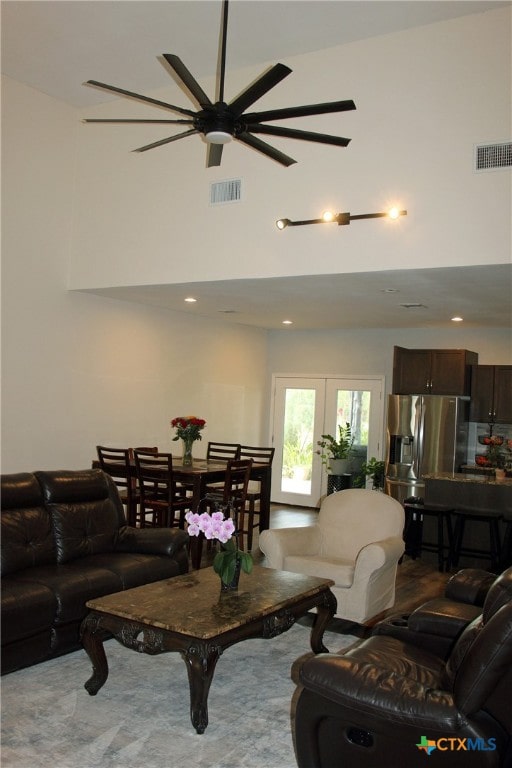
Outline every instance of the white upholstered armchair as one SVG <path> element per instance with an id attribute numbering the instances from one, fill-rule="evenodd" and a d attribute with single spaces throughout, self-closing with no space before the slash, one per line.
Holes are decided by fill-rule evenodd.
<path id="1" fill-rule="evenodd" d="M 379 491 L 360 489 L 347 489 L 325 497 L 318 514 L 318 522 L 311 526 L 265 530 L 260 534 L 259 546 L 266 558 L 265 563 L 268 567 L 332 579 L 336 583 L 332 590 L 338 601 L 336 617 L 360 623 L 393 606 L 395 599 L 395 584 L 397 564 L 404 550 L 403 534 L 404 522 L 404 511 L 400 503 Z"/>

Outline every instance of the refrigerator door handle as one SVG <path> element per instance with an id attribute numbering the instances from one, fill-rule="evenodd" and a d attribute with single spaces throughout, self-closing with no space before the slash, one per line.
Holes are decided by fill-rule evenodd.
<path id="1" fill-rule="evenodd" d="M 424 436 L 424 429 L 423 410 L 421 406 L 421 401 L 419 398 L 416 404 L 415 413 L 414 435 L 413 448 L 413 452 L 412 471 L 415 478 L 420 479 L 421 475 L 422 455 L 422 451 Z"/>

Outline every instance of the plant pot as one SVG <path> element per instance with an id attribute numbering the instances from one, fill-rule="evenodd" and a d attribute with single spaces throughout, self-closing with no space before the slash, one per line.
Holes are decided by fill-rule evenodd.
<path id="1" fill-rule="evenodd" d="M 351 463 L 350 459 L 329 459 L 329 470 L 331 474 L 336 475 L 348 474 L 350 471 L 350 467 Z"/>

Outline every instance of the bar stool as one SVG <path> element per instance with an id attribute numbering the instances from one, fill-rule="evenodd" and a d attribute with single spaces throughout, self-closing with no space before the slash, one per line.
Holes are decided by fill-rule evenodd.
<path id="1" fill-rule="evenodd" d="M 438 553 L 438 568 L 439 572 L 449 571 L 452 565 L 455 539 L 452 524 L 451 515 L 454 509 L 438 505 L 430 505 L 426 507 L 422 504 L 410 504 L 404 503 L 405 519 L 404 535 L 405 547 L 405 553 L 415 559 L 420 556 L 422 551 Z M 423 525 L 425 517 L 435 518 L 437 522 L 436 532 L 438 538 L 434 541 L 424 541 L 423 536 Z M 445 543 L 445 528 L 447 537 L 447 543 Z"/>
<path id="2" fill-rule="evenodd" d="M 492 571 L 499 572 L 501 557 L 501 542 L 499 524 L 502 514 L 493 510 L 475 510 L 458 508 L 454 510 L 455 520 L 453 566 L 458 566 L 460 556 L 466 556 L 490 561 L 490 567 Z M 489 549 L 484 549 L 464 545 L 464 537 L 466 530 L 466 525 L 468 521 L 473 524 L 482 523 L 488 526 L 489 538 Z"/>

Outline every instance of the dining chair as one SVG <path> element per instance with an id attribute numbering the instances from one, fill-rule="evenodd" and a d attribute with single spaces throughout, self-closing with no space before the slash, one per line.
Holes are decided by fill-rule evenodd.
<path id="1" fill-rule="evenodd" d="M 185 529 L 185 513 L 191 506 L 191 500 L 181 495 L 178 490 L 173 471 L 172 454 L 168 453 L 134 450 L 136 473 L 140 495 L 140 527 L 146 527 L 150 516 L 150 525 L 156 527 L 172 527 L 176 526 Z"/>
<path id="2" fill-rule="evenodd" d="M 137 519 L 137 506 L 140 499 L 136 481 L 132 471 L 133 449 L 129 448 L 114 448 L 97 445 L 96 449 L 101 470 L 110 476 L 118 489 L 121 500 L 126 509 L 127 521 L 130 526 L 135 526 Z"/>
<path id="3" fill-rule="evenodd" d="M 252 459 L 231 459 L 227 461 L 225 480 L 221 488 L 216 491 L 207 493 L 206 499 L 216 505 L 220 505 L 226 509 L 226 514 L 233 515 L 237 535 L 239 539 L 238 548 L 243 550 L 243 532 L 240 526 L 240 520 L 244 513 L 251 471 L 253 463 Z"/>
<path id="4" fill-rule="evenodd" d="M 209 441 L 207 448 L 207 461 L 227 461 L 231 459 L 238 459 L 239 455 L 240 445 L 236 443 L 229 443 L 215 442 Z M 210 494 L 215 493 L 223 493 L 224 483 L 218 482 L 209 484 L 206 488 L 206 493 Z"/>
<path id="5" fill-rule="evenodd" d="M 254 529 L 259 526 L 259 510 L 255 505 L 261 501 L 261 481 L 257 480 L 250 480 L 246 498 L 246 503 L 243 510 L 239 513 L 239 528 L 242 535 L 247 535 L 247 551 L 251 552 L 252 546 Z M 275 451 L 275 447 L 263 447 L 247 446 L 241 445 L 239 455 L 241 459 L 251 458 L 255 464 L 264 464 L 271 467 Z"/>

